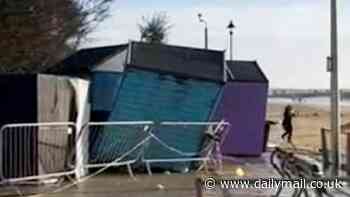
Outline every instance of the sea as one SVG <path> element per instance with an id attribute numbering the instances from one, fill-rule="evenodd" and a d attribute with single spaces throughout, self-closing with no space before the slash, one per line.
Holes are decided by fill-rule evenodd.
<path id="1" fill-rule="evenodd" d="M 301 100 L 301 101 L 288 98 L 269 98 L 268 101 L 269 103 L 276 104 L 303 104 L 312 106 L 329 107 L 330 107 L 330 97 L 312 97 L 308 98 L 305 98 Z M 340 105 L 346 107 L 350 107 L 350 99 L 344 99 L 340 101 Z"/>

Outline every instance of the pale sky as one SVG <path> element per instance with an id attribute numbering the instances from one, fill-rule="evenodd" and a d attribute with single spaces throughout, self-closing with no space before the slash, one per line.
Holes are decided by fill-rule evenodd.
<path id="1" fill-rule="evenodd" d="M 111 10 L 111 17 L 98 26 L 95 32 L 90 35 L 90 41 L 84 44 L 84 47 L 114 45 L 128 42 L 128 40 L 139 40 L 140 36 L 137 26 L 143 16 L 148 16 L 155 12 L 166 12 L 173 26 L 170 32 L 168 44 L 195 47 L 204 47 L 204 26 L 198 20 L 197 14 L 201 12 L 207 21 L 209 30 L 209 48 L 221 50 L 226 50 L 228 56 L 228 32 L 226 28 L 231 18 L 237 27 L 234 31 L 234 59 L 245 60 L 257 60 L 270 81 L 270 86 L 274 88 L 329 88 L 329 75 L 326 71 L 326 58 L 330 53 L 330 25 L 329 12 L 330 0 L 200 0 L 177 0 L 173 1 L 157 0 L 138 1 L 134 0 L 117 0 Z M 350 4 L 349 0 L 338 0 L 339 42 L 339 53 L 340 87 L 350 89 Z"/>

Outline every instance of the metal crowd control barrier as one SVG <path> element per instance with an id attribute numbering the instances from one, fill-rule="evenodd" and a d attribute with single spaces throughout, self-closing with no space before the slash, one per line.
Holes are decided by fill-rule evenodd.
<path id="1" fill-rule="evenodd" d="M 145 163 L 149 174 L 152 175 L 151 167 L 151 163 L 160 163 L 187 162 L 202 161 L 206 164 L 210 160 L 216 159 L 219 162 L 218 166 L 221 166 L 221 157 L 220 144 L 226 133 L 229 123 L 225 122 L 163 122 L 156 124 L 151 121 L 131 121 L 127 122 L 95 122 L 87 123 L 83 128 L 81 134 L 78 138 L 83 139 L 84 150 L 78 150 L 77 160 L 84 161 L 76 167 L 85 169 L 94 168 L 100 168 L 116 166 L 126 166 L 130 175 L 133 176 L 131 165 L 140 162 Z M 186 139 L 193 136 L 200 144 L 183 143 L 178 139 Z M 188 152 L 184 146 L 192 146 L 190 149 L 194 147 L 199 149 L 193 152 Z M 162 155 L 159 151 L 167 154 L 167 158 L 157 157 Z M 206 134 L 206 141 L 200 141 L 200 137 Z M 168 155 L 176 156 L 172 157 Z"/>
<path id="2" fill-rule="evenodd" d="M 215 166 L 222 170 L 222 157 L 220 147 L 225 138 L 229 126 L 228 122 L 220 121 L 222 122 L 161 122 L 150 134 L 152 138 L 148 145 L 145 149 L 146 151 L 141 160 L 145 163 L 149 175 L 152 175 L 151 164 L 154 163 L 195 162 L 203 162 L 203 166 L 207 169 L 207 165 L 209 161 L 212 161 Z M 204 141 L 198 141 L 202 135 L 206 135 Z M 159 150 L 160 149 L 164 152 L 157 152 L 154 150 Z"/>
<path id="3" fill-rule="evenodd" d="M 157 124 L 151 121 L 130 122 L 90 122 L 86 124 L 78 131 L 74 123 L 68 122 L 21 124 L 11 124 L 3 126 L 0 131 L 0 183 L 13 183 L 22 181 L 37 180 L 73 175 L 77 175 L 85 169 L 98 168 L 106 168 L 114 166 L 126 166 L 131 176 L 133 176 L 131 165 L 138 162 L 145 163 L 149 174 L 152 174 L 151 164 L 158 163 L 189 162 L 203 162 L 206 167 L 208 162 L 212 161 L 217 167 L 222 168 L 220 146 L 226 134 L 229 124 L 223 121 L 219 122 L 164 122 Z M 169 152 L 168 157 L 164 158 L 161 154 L 157 153 L 158 148 Z M 190 139 L 187 144 L 182 140 Z"/>
<path id="4" fill-rule="evenodd" d="M 83 168 L 87 169 L 94 168 L 98 168 L 122 166 L 127 166 L 130 176 L 133 176 L 131 165 L 139 161 L 142 153 L 143 153 L 145 144 L 151 139 L 149 133 L 153 128 L 153 121 L 134 121 L 130 122 L 92 122 L 88 123 L 83 127 L 83 131 L 79 137 L 83 139 L 84 150 L 77 150 L 81 155 L 76 156 L 81 159 L 81 166 L 77 166 L 77 168 Z"/>
<path id="5" fill-rule="evenodd" d="M 67 165 L 73 161 L 69 161 L 69 153 L 74 150 L 75 142 L 74 137 L 76 128 L 74 123 L 68 122 L 55 122 L 51 123 L 16 124 L 4 125 L 0 130 L 0 183 L 9 184 L 17 182 L 33 180 L 41 180 L 49 178 L 73 175 L 74 173 L 74 166 L 73 168 Z"/>

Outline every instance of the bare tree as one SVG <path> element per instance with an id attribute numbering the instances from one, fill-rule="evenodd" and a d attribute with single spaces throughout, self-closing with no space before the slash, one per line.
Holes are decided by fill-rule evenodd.
<path id="1" fill-rule="evenodd" d="M 169 18 L 166 13 L 160 12 L 158 13 L 154 13 L 151 17 L 147 17 L 143 16 L 142 18 L 142 22 L 138 25 L 141 36 L 141 40 L 150 43 L 165 43 L 169 34 L 169 30 L 170 30 L 172 26 L 169 22 Z"/>
<path id="2" fill-rule="evenodd" d="M 107 17 L 109 8 L 113 0 L 15 0 L 0 0 L 0 72 L 35 73 L 45 70 L 50 65 L 54 64 L 79 45 L 84 38 L 102 21 Z"/>

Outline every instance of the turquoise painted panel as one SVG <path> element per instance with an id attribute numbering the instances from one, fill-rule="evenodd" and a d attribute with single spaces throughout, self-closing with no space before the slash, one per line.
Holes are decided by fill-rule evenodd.
<path id="1" fill-rule="evenodd" d="M 190 79 L 178 79 L 170 75 L 161 75 L 157 73 L 138 70 L 134 69 L 130 69 L 126 73 L 117 101 L 110 118 L 110 121 L 128 121 L 143 120 L 166 121 L 207 121 L 211 110 L 216 100 L 217 95 L 221 86 L 215 83 Z"/>
<path id="2" fill-rule="evenodd" d="M 115 103 L 121 83 L 123 73 L 109 72 L 94 72 L 92 76 L 90 88 L 90 101 L 92 109 L 91 116 L 92 121 L 107 121 L 111 111 L 113 110 L 113 106 Z M 113 161 L 116 155 L 119 155 L 119 150 L 115 149 L 114 145 L 122 144 L 121 140 L 123 140 L 123 136 L 115 133 L 116 128 L 112 127 L 105 127 L 103 128 L 94 129 L 89 135 L 89 163 L 100 163 L 109 162 Z M 122 129 L 118 128 L 117 131 L 124 131 L 125 128 Z M 112 144 L 111 139 L 113 142 Z"/>
<path id="3" fill-rule="evenodd" d="M 112 111 L 114 103 L 115 102 L 119 87 L 121 83 L 122 75 L 122 73 L 108 72 L 94 72 L 92 78 L 92 82 L 90 88 L 90 99 L 92 106 L 92 111 Z"/>
<path id="4" fill-rule="evenodd" d="M 134 69 L 128 69 L 124 77 L 117 100 L 110 117 L 108 121 L 131 121 L 152 120 L 157 122 L 164 121 L 207 121 L 215 104 L 221 85 L 217 83 L 206 81 L 191 79 L 180 79 L 170 75 L 162 75 L 157 73 Z M 201 147 L 201 144 L 204 137 L 204 128 L 197 126 L 190 127 L 176 126 L 161 126 L 154 133 L 172 147 L 177 148 L 184 152 L 198 153 Z M 170 158 L 179 158 L 183 156 L 168 150 L 160 145 L 156 142 L 152 141 L 146 151 L 145 158 L 153 159 Z M 170 168 L 169 164 L 155 164 L 156 167 L 161 167 Z M 171 167 L 178 168 L 179 166 L 172 164 Z"/>
<path id="5" fill-rule="evenodd" d="M 144 125 L 118 125 L 98 126 L 90 126 L 89 132 L 90 136 L 89 153 L 89 164 L 108 163 L 117 160 L 120 162 L 128 160 L 135 160 L 137 157 L 141 147 L 125 157 L 125 153 L 129 151 L 133 148 L 147 136 L 147 132 L 143 132 Z"/>

